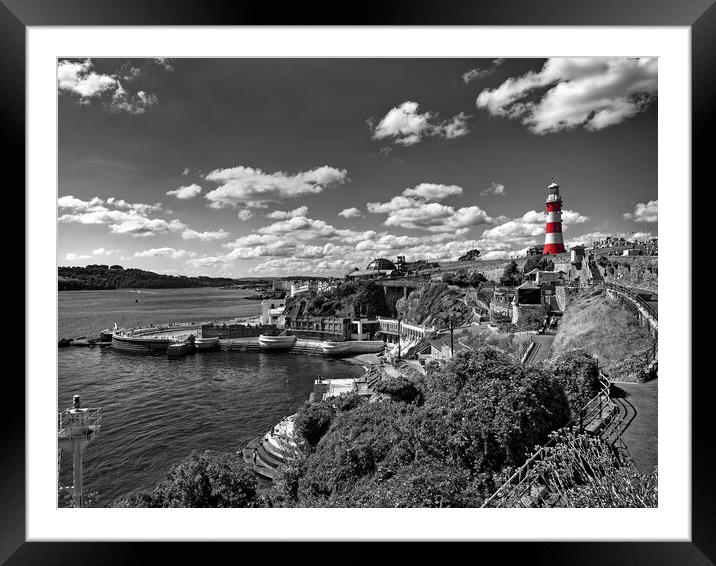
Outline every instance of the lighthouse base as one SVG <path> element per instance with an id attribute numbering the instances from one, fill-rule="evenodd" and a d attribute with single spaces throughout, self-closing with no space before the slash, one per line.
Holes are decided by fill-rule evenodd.
<path id="1" fill-rule="evenodd" d="M 552 243 L 548 244 L 544 244 L 543 255 L 558 254 L 565 252 L 565 248 L 563 243 Z"/>

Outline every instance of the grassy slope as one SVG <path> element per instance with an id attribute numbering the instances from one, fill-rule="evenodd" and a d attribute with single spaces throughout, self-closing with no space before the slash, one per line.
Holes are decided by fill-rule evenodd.
<path id="1" fill-rule="evenodd" d="M 637 313 L 631 308 L 618 301 L 607 300 L 602 292 L 590 292 L 576 299 L 568 307 L 554 341 L 552 349 L 555 354 L 574 348 L 584 348 L 598 357 L 601 366 L 616 377 L 627 377 L 619 376 L 620 368 L 634 362 L 636 358 L 643 358 L 643 353 L 652 344 L 652 338 L 647 330 L 639 326 Z"/>

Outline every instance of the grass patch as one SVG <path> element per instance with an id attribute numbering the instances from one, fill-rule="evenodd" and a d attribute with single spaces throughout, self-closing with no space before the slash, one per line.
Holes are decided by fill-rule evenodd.
<path id="1" fill-rule="evenodd" d="M 615 378 L 630 380 L 632 373 L 639 371 L 648 360 L 646 354 L 653 344 L 653 339 L 648 330 L 640 326 L 637 311 L 630 306 L 620 301 L 607 299 L 602 291 L 591 291 L 575 299 L 565 313 L 552 347 L 553 353 L 557 354 L 576 348 L 583 348 L 598 358 L 602 368 Z"/>

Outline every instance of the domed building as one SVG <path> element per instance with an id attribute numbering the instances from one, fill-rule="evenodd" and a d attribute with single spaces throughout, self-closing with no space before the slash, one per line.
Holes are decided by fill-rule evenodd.
<path id="1" fill-rule="evenodd" d="M 353 280 L 365 280 L 376 279 L 395 276 L 400 274 L 400 273 L 395 264 L 390 260 L 383 258 L 376 258 L 371 261 L 364 270 L 356 269 L 347 273 L 346 278 Z"/>
<path id="2" fill-rule="evenodd" d="M 387 259 L 383 258 L 376 258 L 370 262 L 366 268 L 366 271 L 371 270 L 392 271 L 397 269 L 394 263 Z"/>

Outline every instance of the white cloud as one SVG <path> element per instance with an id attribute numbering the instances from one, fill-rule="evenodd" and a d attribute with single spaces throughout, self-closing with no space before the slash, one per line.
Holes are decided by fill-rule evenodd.
<path id="1" fill-rule="evenodd" d="M 131 235 L 135 237 L 146 237 L 173 232 L 180 232 L 188 228 L 179 219 L 169 220 L 158 218 L 150 218 L 148 214 L 161 211 L 161 204 L 129 203 L 121 199 L 110 197 L 105 201 L 97 197 L 85 202 L 70 195 L 58 198 L 58 208 L 70 211 L 58 217 L 58 223 L 75 223 L 89 225 L 107 225 L 111 233 Z"/>
<path id="2" fill-rule="evenodd" d="M 354 207 L 350 207 L 352 208 L 347 208 L 342 210 L 337 214 L 345 218 L 354 218 L 359 217 L 361 216 L 361 212 L 358 208 Z"/>
<path id="3" fill-rule="evenodd" d="M 181 249 L 176 249 L 169 247 L 164 247 L 162 248 L 154 248 L 141 251 L 135 252 L 134 257 L 142 258 L 151 257 L 151 258 L 158 257 L 168 257 L 172 259 L 180 259 L 188 256 L 191 257 L 196 255 L 196 253 Z"/>
<path id="4" fill-rule="evenodd" d="M 163 210 L 163 207 L 161 203 L 148 204 L 140 203 L 128 203 L 122 199 L 118 199 L 114 197 L 111 197 L 106 200 L 106 204 L 111 205 L 118 209 L 131 210 L 143 215 L 159 212 Z"/>
<path id="5" fill-rule="evenodd" d="M 409 197 L 418 197 L 427 200 L 441 200 L 450 196 L 460 195 L 464 192 L 461 187 L 454 185 L 447 185 L 427 183 L 422 183 L 413 188 L 408 188 L 403 191 L 402 195 Z"/>
<path id="6" fill-rule="evenodd" d="M 100 210 L 106 210 L 106 208 L 102 206 L 105 202 L 101 199 L 94 197 L 88 201 L 83 201 L 71 195 L 69 195 L 58 198 L 58 208 L 63 209 L 68 209 L 79 212 L 88 212 Z"/>
<path id="7" fill-rule="evenodd" d="M 254 215 L 252 211 L 248 209 L 242 209 L 238 211 L 237 216 L 240 220 L 245 221 L 251 219 Z"/>
<path id="8" fill-rule="evenodd" d="M 66 254 L 65 259 L 70 261 L 74 261 L 86 259 L 93 257 L 91 255 L 87 255 L 79 254 L 72 252 Z"/>
<path id="9" fill-rule="evenodd" d="M 474 68 L 462 74 L 462 79 L 465 84 L 467 84 L 474 80 L 482 79 L 492 74 L 504 61 L 504 59 L 494 59 L 491 66 L 486 68 Z"/>
<path id="10" fill-rule="evenodd" d="M 441 200 L 447 197 L 462 194 L 462 188 L 454 185 L 444 185 L 423 183 L 411 189 L 405 189 L 402 194 L 394 197 L 389 202 L 369 202 L 366 206 L 369 213 L 378 214 L 388 214 L 383 225 L 400 227 L 410 229 L 420 229 L 436 233 L 448 231 L 463 233 L 471 226 L 481 224 L 488 224 L 495 221 L 486 212 L 477 206 L 462 207 L 458 209 L 438 202 L 427 202 L 431 200 Z"/>
<path id="11" fill-rule="evenodd" d="M 645 203 L 638 203 L 636 204 L 633 212 L 623 214 L 624 219 L 636 222 L 651 223 L 658 222 L 658 200 L 652 200 Z"/>
<path id="12" fill-rule="evenodd" d="M 206 175 L 205 179 L 221 185 L 205 195 L 213 208 L 234 207 L 243 204 L 252 207 L 265 207 L 266 202 L 279 202 L 287 198 L 320 193 L 326 189 L 345 183 L 348 179 L 346 170 L 325 166 L 291 175 L 283 172 L 265 173 L 261 170 L 242 166 L 215 170 Z"/>
<path id="13" fill-rule="evenodd" d="M 657 95 L 658 64 L 656 58 L 553 58 L 548 60 L 539 72 L 531 71 L 519 77 L 510 78 L 494 89 L 484 89 L 477 98 L 476 105 L 494 115 L 520 120 L 532 132 L 538 134 L 552 133 L 581 126 L 590 131 L 596 131 L 617 124 L 645 110 L 649 104 Z"/>
<path id="14" fill-rule="evenodd" d="M 202 192 L 202 188 L 196 184 L 192 184 L 187 186 L 182 186 L 177 189 L 168 191 L 165 193 L 168 195 L 172 195 L 179 199 L 184 200 L 192 199 L 197 196 Z"/>
<path id="15" fill-rule="evenodd" d="M 97 73 L 93 69 L 94 65 L 91 59 L 88 58 L 81 62 L 66 60 L 59 61 L 57 65 L 57 78 L 58 90 L 76 97 L 78 104 L 87 105 L 95 101 L 100 101 L 107 110 L 118 113 L 141 114 L 145 113 L 147 109 L 157 104 L 158 100 L 156 95 L 140 89 L 135 92 L 128 91 L 120 80 L 120 76 L 116 74 Z M 122 78 L 130 82 L 141 74 L 141 70 L 130 67 L 129 74 Z"/>
<path id="16" fill-rule="evenodd" d="M 315 219 L 299 216 L 279 221 L 264 227 L 259 228 L 258 232 L 262 234 L 290 234 L 295 238 L 301 239 L 324 238 L 335 238 L 340 236 L 345 233 L 352 232 L 348 230 L 340 230 L 322 220 Z"/>
<path id="17" fill-rule="evenodd" d="M 113 255 L 119 251 L 117 250 L 111 249 L 107 249 L 100 247 L 102 248 L 93 249 L 91 253 L 92 253 L 93 256 L 102 255 L 106 256 Z"/>
<path id="18" fill-rule="evenodd" d="M 479 193 L 483 196 L 491 194 L 496 195 L 505 195 L 505 187 L 503 184 L 492 182 L 488 188 Z"/>
<path id="19" fill-rule="evenodd" d="M 60 61 L 57 66 L 57 77 L 59 90 L 70 92 L 79 97 L 80 104 L 85 104 L 89 103 L 91 99 L 99 96 L 104 92 L 117 89 L 120 85 L 116 76 L 101 74 L 91 70 L 93 65 L 89 58 L 81 62 L 73 62 L 66 60 Z"/>
<path id="20" fill-rule="evenodd" d="M 203 241 L 213 241 L 223 239 L 229 236 L 230 234 L 224 230 L 220 229 L 216 231 L 209 231 L 199 232 L 193 229 L 187 228 L 182 233 L 182 238 L 186 240 L 197 239 Z"/>
<path id="21" fill-rule="evenodd" d="M 368 124 L 372 132 L 372 138 L 376 140 L 391 138 L 394 143 L 405 146 L 410 146 L 420 142 L 423 137 L 434 136 L 450 139 L 463 136 L 468 133 L 467 122 L 470 116 L 462 112 L 445 121 L 439 122 L 437 114 L 430 112 L 418 113 L 419 103 L 411 101 L 407 101 L 388 111 L 386 115 L 376 124 L 373 118 L 368 120 Z"/>
<path id="22" fill-rule="evenodd" d="M 277 220 L 281 220 L 300 216 L 305 216 L 308 211 L 308 206 L 302 206 L 290 211 L 285 211 L 277 210 L 267 214 L 264 217 Z"/>
<path id="23" fill-rule="evenodd" d="M 545 228 L 547 220 L 547 213 L 543 211 L 539 212 L 532 210 L 527 212 L 521 217 L 506 221 L 492 228 L 485 230 L 480 239 L 509 242 L 514 242 L 525 239 L 532 239 L 537 236 L 543 236 L 545 232 Z M 573 211 L 565 210 L 562 213 L 563 230 L 571 224 L 580 224 L 588 221 L 589 218 Z"/>

